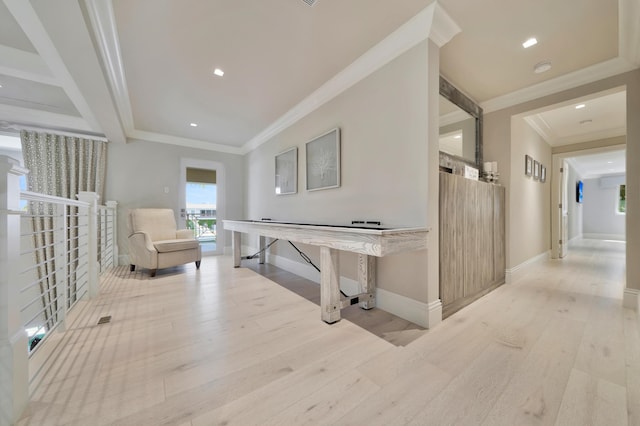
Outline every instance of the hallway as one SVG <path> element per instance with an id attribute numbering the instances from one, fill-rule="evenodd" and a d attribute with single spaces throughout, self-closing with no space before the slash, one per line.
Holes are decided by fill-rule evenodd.
<path id="1" fill-rule="evenodd" d="M 406 346 L 398 346 L 345 319 L 331 327 L 320 321 L 319 306 L 246 268 L 233 269 L 230 256 L 205 258 L 199 272 L 191 265 L 160 271 L 155 279 L 121 266 L 104 275 L 101 296 L 85 304 L 64 335 L 55 335 L 64 347 L 36 390 L 20 425 L 298 425 L 302 424 L 357 425 L 442 425 L 446 424 L 493 425 L 551 424 L 564 425 L 639 425 L 640 421 L 640 325 L 638 313 L 621 308 L 624 273 L 624 243 L 583 239 L 574 245 L 565 260 L 539 262 L 518 273 L 512 284 L 504 285 L 415 339 L 415 328 Z M 96 325 L 100 316 L 112 315 L 110 324 Z"/>

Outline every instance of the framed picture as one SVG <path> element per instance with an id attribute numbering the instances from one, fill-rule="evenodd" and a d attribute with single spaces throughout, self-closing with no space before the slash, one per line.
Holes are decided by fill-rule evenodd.
<path id="1" fill-rule="evenodd" d="M 533 163 L 533 178 L 534 180 L 538 180 L 540 177 L 540 164 L 538 161 L 534 160 Z"/>
<path id="2" fill-rule="evenodd" d="M 525 155 L 525 175 L 527 176 L 531 176 L 533 172 L 533 159 L 529 155 Z"/>
<path id="3" fill-rule="evenodd" d="M 275 156 L 275 193 L 278 195 L 295 194 L 297 191 L 297 167 L 298 151 L 296 146 L 283 152 Z"/>
<path id="4" fill-rule="evenodd" d="M 306 143 L 306 190 L 311 191 L 340 187 L 340 128 L 335 128 L 321 135 Z"/>
<path id="5" fill-rule="evenodd" d="M 541 164 L 540 181 L 542 183 L 546 182 L 546 167 L 542 165 Z"/>

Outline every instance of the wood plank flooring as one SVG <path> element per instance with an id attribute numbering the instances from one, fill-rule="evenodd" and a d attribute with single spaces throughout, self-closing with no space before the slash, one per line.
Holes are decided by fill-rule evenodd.
<path id="1" fill-rule="evenodd" d="M 349 425 L 640 425 L 640 321 L 636 312 L 621 307 L 624 278 L 624 243 L 584 240 L 572 247 L 566 260 L 538 262 L 513 280 L 458 312 L 432 330 L 425 330 L 377 309 L 362 311 L 356 306 L 349 308 L 339 323 L 330 326 L 320 321 L 318 286 L 270 265 L 233 269 L 231 256 L 205 258 L 199 271 L 192 265 L 163 270 L 153 280 L 143 271 L 129 272 L 128 267 L 118 267 L 103 275 L 100 296 L 81 305 L 65 332 L 54 335 L 45 345 L 59 344 L 61 348 L 47 371 L 33 384 L 31 402 L 18 425 L 300 425 L 304 424 Z M 111 323 L 96 325 L 99 317 L 112 315 Z"/>

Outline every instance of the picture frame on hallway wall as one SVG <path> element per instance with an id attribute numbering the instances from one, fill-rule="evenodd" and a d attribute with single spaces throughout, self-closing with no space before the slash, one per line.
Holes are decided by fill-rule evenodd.
<path id="1" fill-rule="evenodd" d="M 541 183 L 545 183 L 546 181 L 546 167 L 542 165 L 541 166 L 540 177 L 540 181 Z"/>
<path id="2" fill-rule="evenodd" d="M 525 175 L 527 176 L 531 176 L 533 171 L 533 159 L 529 155 L 525 155 Z"/>
<path id="3" fill-rule="evenodd" d="M 297 193 L 297 170 L 298 150 L 296 146 L 280 153 L 275 156 L 275 191 L 276 195 L 287 195 Z"/>
<path id="4" fill-rule="evenodd" d="M 540 163 L 536 160 L 534 160 L 533 163 L 533 179 L 535 180 L 539 180 L 540 176 Z"/>
<path id="5" fill-rule="evenodd" d="M 335 188 L 340 187 L 340 128 L 335 128 L 306 143 L 305 151 L 306 157 L 306 190 L 311 191 Z"/>

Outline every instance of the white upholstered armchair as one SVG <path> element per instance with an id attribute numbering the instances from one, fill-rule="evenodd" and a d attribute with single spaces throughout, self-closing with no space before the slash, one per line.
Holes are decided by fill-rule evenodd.
<path id="1" fill-rule="evenodd" d="M 199 269 L 201 260 L 201 250 L 199 241 L 194 238 L 193 231 L 186 229 L 178 231 L 173 210 L 167 209 L 144 208 L 146 209 L 132 209 L 129 216 L 129 224 L 131 232 L 128 238 L 129 244 L 130 270 L 134 271 L 136 266 L 149 269 L 151 277 L 155 276 L 157 269 L 175 266 L 191 262 L 195 262 L 197 270 Z"/>

